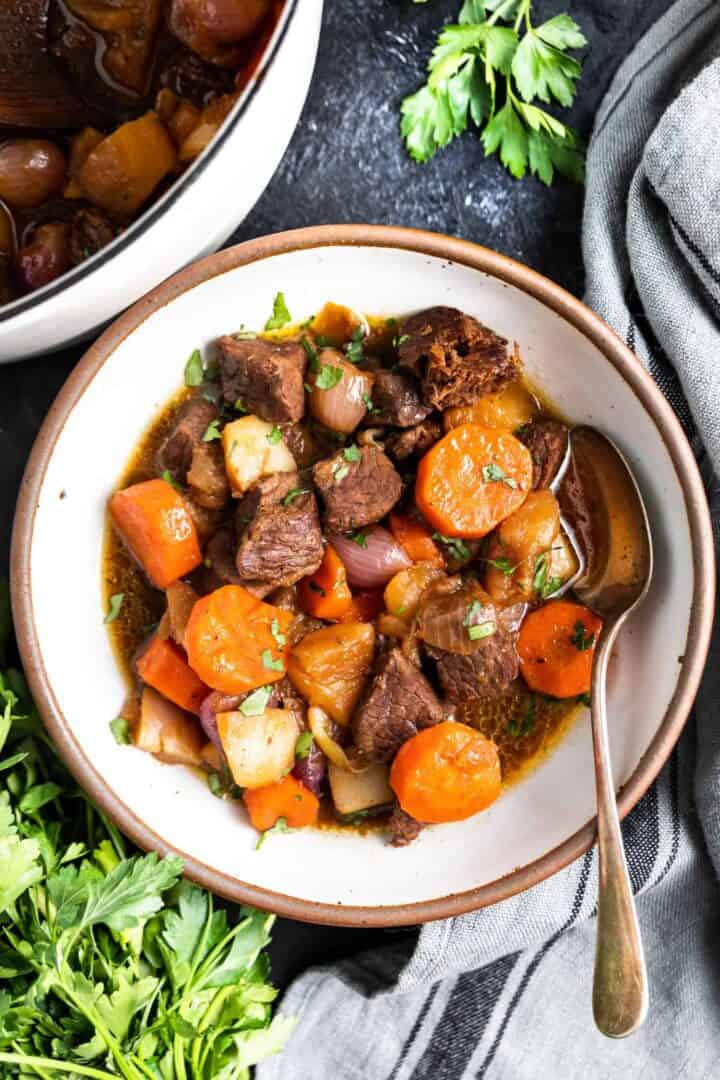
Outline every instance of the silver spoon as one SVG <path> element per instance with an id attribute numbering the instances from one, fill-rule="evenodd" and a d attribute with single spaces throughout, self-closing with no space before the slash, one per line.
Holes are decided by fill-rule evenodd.
<path id="1" fill-rule="evenodd" d="M 634 1032 L 644 1021 L 648 1007 L 647 975 L 637 916 L 624 853 L 608 742 L 606 688 L 608 661 L 621 626 L 647 594 L 653 571 L 653 553 L 647 514 L 634 477 L 617 446 L 592 428 L 576 428 L 571 433 L 572 462 L 563 493 L 574 532 L 580 535 L 588 560 L 572 586 L 578 599 L 602 617 L 604 624 L 595 652 L 591 700 L 591 718 L 596 779 L 599 864 L 599 898 L 592 1012 L 598 1029 L 607 1036 L 622 1037 Z M 584 524 L 572 521 L 572 489 L 579 489 L 591 512 Z"/>

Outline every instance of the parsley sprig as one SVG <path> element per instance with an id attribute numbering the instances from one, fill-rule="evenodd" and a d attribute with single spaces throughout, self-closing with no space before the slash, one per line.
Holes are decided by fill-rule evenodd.
<path id="1" fill-rule="evenodd" d="M 577 132 L 534 102 L 571 106 L 582 65 L 568 51 L 581 48 L 587 43 L 577 23 L 568 14 L 559 14 L 537 26 L 531 21 L 532 0 L 464 0 L 456 25 L 446 25 L 439 35 L 429 63 L 429 75 L 425 86 L 402 101 L 401 132 L 410 156 L 423 163 L 468 128 L 470 120 L 479 130 L 486 156 L 499 152 L 501 161 L 514 177 L 522 178 L 528 169 L 548 186 L 556 171 L 578 183 L 584 179 L 584 146 Z"/>

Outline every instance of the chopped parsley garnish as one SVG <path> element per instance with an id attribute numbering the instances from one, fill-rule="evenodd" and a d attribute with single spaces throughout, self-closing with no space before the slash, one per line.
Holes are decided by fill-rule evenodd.
<path id="1" fill-rule="evenodd" d="M 186 363 L 184 371 L 184 377 L 185 385 L 189 387 L 197 387 L 203 382 L 204 376 L 204 371 L 201 353 L 199 349 L 195 349 L 190 355 Z"/>
<path id="2" fill-rule="evenodd" d="M 398 336 L 393 337 L 392 342 L 393 347 L 397 349 L 401 345 L 406 341 L 410 339 L 408 334 L 403 334 Z"/>
<path id="3" fill-rule="evenodd" d="M 282 431 L 278 425 L 273 425 L 271 431 L 267 434 L 266 438 L 269 443 L 273 444 L 277 444 L 282 438 Z"/>
<path id="4" fill-rule="evenodd" d="M 286 304 L 283 292 L 278 292 L 275 297 L 273 303 L 273 314 L 267 321 L 265 325 L 265 331 L 269 331 L 279 329 L 291 322 L 291 316 Z"/>
<path id="5" fill-rule="evenodd" d="M 533 577 L 533 589 L 539 594 L 542 599 L 547 599 L 557 591 L 563 583 L 562 579 L 557 577 L 548 577 L 548 558 L 549 552 L 545 551 L 538 555 L 535 561 Z"/>
<path id="6" fill-rule="evenodd" d="M 364 393 L 361 395 L 361 399 L 367 410 L 371 414 L 376 414 L 381 412 L 382 410 L 380 407 L 373 405 L 371 397 L 368 394 Z"/>
<path id="7" fill-rule="evenodd" d="M 361 460 L 361 452 L 359 447 L 355 443 L 343 449 L 343 456 L 346 461 L 355 462 Z"/>
<path id="8" fill-rule="evenodd" d="M 578 651 L 582 652 L 591 648 L 595 640 L 595 633 L 589 633 L 581 620 L 577 620 L 575 624 L 574 632 L 571 638 L 571 642 Z"/>
<path id="9" fill-rule="evenodd" d="M 534 696 L 529 698 L 523 718 L 520 721 L 514 718 L 509 721 L 507 725 L 507 733 L 513 737 L 520 738 L 530 733 L 534 728 L 536 716 L 536 699 Z"/>
<path id="10" fill-rule="evenodd" d="M 314 739 L 312 733 L 306 730 L 299 735 L 295 745 L 295 757 L 299 759 L 307 759 L 314 744 Z"/>
<path id="11" fill-rule="evenodd" d="M 263 714 L 266 708 L 273 691 L 272 686 L 266 685 L 258 688 L 251 693 L 239 706 L 239 711 L 246 716 L 257 716 Z"/>
<path id="12" fill-rule="evenodd" d="M 311 578 L 308 583 L 311 591 L 316 593 L 323 597 L 327 596 L 325 590 L 313 580 Z"/>
<path id="13" fill-rule="evenodd" d="M 108 610 L 103 620 L 105 624 L 109 624 L 115 621 L 119 614 L 123 604 L 125 593 L 119 593 L 117 594 L 113 594 L 109 599 L 109 605 Z"/>
<path id="14" fill-rule="evenodd" d="M 210 442 L 221 438 L 222 434 L 218 426 L 220 422 L 218 418 L 209 423 L 207 428 L 202 438 L 204 442 Z"/>
<path id="15" fill-rule="evenodd" d="M 330 390 L 337 386 L 343 377 L 343 373 L 342 369 L 331 365 L 323 364 L 320 369 L 316 377 L 315 384 L 316 388 L 323 390 Z"/>
<path id="16" fill-rule="evenodd" d="M 494 635 L 496 631 L 496 626 L 494 622 L 489 621 L 484 623 L 469 626 L 467 631 L 469 639 L 475 641 Z"/>
<path id="17" fill-rule="evenodd" d="M 458 561 L 465 561 L 471 557 L 471 550 L 463 541 L 457 538 L 450 538 L 438 532 L 434 532 L 431 539 L 441 542 L 447 547 L 450 554 Z"/>
<path id="18" fill-rule="evenodd" d="M 360 530 L 349 535 L 349 539 L 360 547 L 364 549 L 368 548 L 367 534 Z"/>
<path id="19" fill-rule="evenodd" d="M 220 798 L 224 796 L 226 789 L 219 774 L 212 772 L 207 777 L 208 788 L 215 797 Z"/>
<path id="20" fill-rule="evenodd" d="M 165 482 L 169 484 L 175 489 L 179 491 L 183 491 L 182 486 L 174 477 L 170 471 L 166 469 L 162 473 L 162 478 Z"/>
<path id="21" fill-rule="evenodd" d="M 325 335 L 317 334 L 315 337 L 316 344 L 321 348 L 332 347 L 336 347 L 336 342 L 331 338 Z"/>
<path id="22" fill-rule="evenodd" d="M 339 484 L 348 474 L 350 470 L 350 465 L 338 463 L 333 469 L 333 475 L 335 483 Z"/>
<path id="23" fill-rule="evenodd" d="M 278 619 L 276 618 L 271 621 L 271 633 L 277 645 L 281 647 L 286 644 L 286 636 L 282 633 Z"/>
<path id="24" fill-rule="evenodd" d="M 109 725 L 110 730 L 115 740 L 118 745 L 125 745 L 131 743 L 130 726 L 128 720 L 120 715 L 111 721 Z"/>
<path id="25" fill-rule="evenodd" d="M 256 845 L 256 850 L 260 850 L 266 839 L 270 834 L 287 833 L 294 831 L 293 829 L 288 826 L 287 821 L 285 817 L 279 817 L 272 827 L 262 832 L 260 835 Z"/>
<path id="26" fill-rule="evenodd" d="M 494 463 L 486 464 L 482 469 L 482 473 L 483 481 L 487 483 L 496 482 L 502 482 L 508 487 L 514 490 L 518 488 L 517 481 L 511 477 L 507 475 L 501 467 Z"/>
<path id="27" fill-rule="evenodd" d="M 272 651 L 268 648 L 261 652 L 261 660 L 264 668 L 268 670 L 277 671 L 284 671 L 284 666 L 282 659 L 274 659 Z"/>
<path id="28" fill-rule="evenodd" d="M 241 398 L 238 398 L 234 403 L 233 407 L 236 412 L 243 413 L 247 413 L 248 410 L 245 404 Z"/>
<path id="29" fill-rule="evenodd" d="M 316 371 L 318 367 L 318 355 L 317 351 L 310 340 L 306 336 L 302 336 L 301 343 L 305 351 L 309 361 L 310 371 Z"/>
<path id="30" fill-rule="evenodd" d="M 287 507 L 299 496 L 309 493 L 309 489 L 295 488 L 288 492 L 288 494 L 282 499 L 283 506 Z"/>
<path id="31" fill-rule="evenodd" d="M 352 364 L 357 364 L 363 360 L 363 347 L 362 343 L 364 335 L 362 327 L 358 327 L 353 333 L 350 342 L 346 345 L 344 350 L 347 358 Z"/>
<path id="32" fill-rule="evenodd" d="M 487 564 L 497 569 L 507 576 L 511 576 L 517 569 L 518 564 L 514 563 L 507 557 L 502 557 L 495 559 L 485 557 L 484 560 Z"/>

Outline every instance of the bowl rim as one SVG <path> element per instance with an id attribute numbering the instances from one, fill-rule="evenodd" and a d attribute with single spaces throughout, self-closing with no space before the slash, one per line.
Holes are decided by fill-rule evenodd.
<path id="1" fill-rule="evenodd" d="M 544 880 L 589 850 L 597 838 L 595 817 L 543 856 L 495 881 L 469 890 L 418 902 L 378 906 L 354 906 L 306 900 L 240 881 L 182 852 L 154 832 L 105 784 L 82 748 L 60 708 L 46 673 L 34 620 L 30 579 L 30 556 L 39 492 L 57 441 L 79 398 L 115 350 L 150 314 L 202 282 L 239 267 L 280 254 L 322 247 L 366 246 L 405 250 L 446 259 L 486 273 L 534 297 L 586 336 L 614 366 L 652 418 L 671 457 L 684 496 L 691 537 L 694 582 L 685 658 L 671 702 L 647 750 L 617 797 L 622 819 L 646 792 L 670 754 L 684 726 L 699 685 L 709 647 L 714 611 L 715 556 L 708 504 L 696 460 L 675 413 L 656 384 L 624 342 L 590 309 L 561 287 L 519 262 L 469 241 L 420 230 L 394 226 L 354 224 L 317 226 L 260 237 L 221 251 L 188 266 L 151 291 L 115 321 L 86 352 L 58 394 L 36 438 L 23 477 L 14 520 L 11 549 L 11 599 L 20 654 L 37 707 L 68 768 L 93 799 L 140 848 L 182 857 L 189 877 L 223 897 L 269 910 L 285 917 L 316 924 L 361 927 L 405 926 L 463 914 L 508 898 Z"/>
<path id="2" fill-rule="evenodd" d="M 41 306 L 46 301 L 53 299 L 68 287 L 76 285 L 96 271 L 101 269 L 120 252 L 132 244 L 177 204 L 179 200 L 201 177 L 238 126 L 263 83 L 283 42 L 302 0 L 284 0 L 283 8 L 255 69 L 235 104 L 208 145 L 157 200 L 152 201 L 146 208 L 126 229 L 97 252 L 53 281 L 0 307 L 0 326 Z"/>

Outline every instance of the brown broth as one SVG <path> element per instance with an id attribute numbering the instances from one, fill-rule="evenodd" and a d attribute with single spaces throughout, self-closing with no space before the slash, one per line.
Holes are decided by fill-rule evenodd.
<path id="1" fill-rule="evenodd" d="M 576 700 L 557 700 L 523 689 L 518 679 L 518 687 L 499 698 L 474 701 L 459 712 L 458 719 L 475 727 L 497 744 L 500 759 L 504 789 L 514 785 L 542 762 L 567 733 L 582 709 L 582 704 Z M 139 568 L 108 523 L 106 527 L 102 565 L 105 604 L 111 595 L 122 592 L 125 597 L 119 617 L 108 627 L 114 651 L 129 686 L 134 686 L 133 658 L 137 650 L 153 629 L 163 611 L 163 595 L 150 586 Z M 140 439 L 117 485 L 119 489 L 157 476 L 154 456 L 172 425 L 176 413 L 190 393 L 183 387 L 158 414 Z M 397 334 L 397 322 L 369 316 L 370 336 L 364 340 L 368 351 L 385 358 L 392 356 L 392 338 Z M 336 821 L 328 798 L 323 800 L 319 823 L 322 829 L 354 829 L 362 833 L 374 832 L 386 825 L 386 815 L 370 816 L 352 827 Z M 526 387 L 537 401 L 542 414 L 568 423 L 530 380 L 524 379 Z M 296 324 L 262 336 L 275 340 L 298 335 L 300 328 Z"/>

